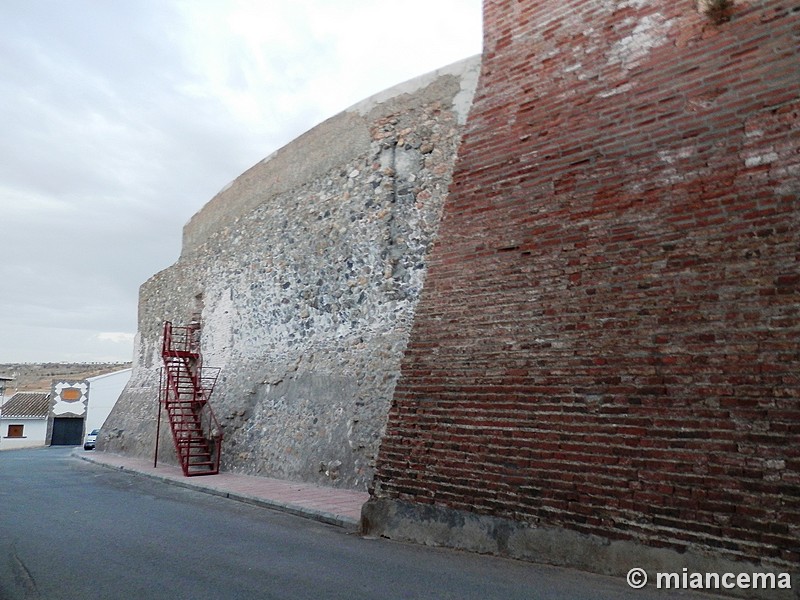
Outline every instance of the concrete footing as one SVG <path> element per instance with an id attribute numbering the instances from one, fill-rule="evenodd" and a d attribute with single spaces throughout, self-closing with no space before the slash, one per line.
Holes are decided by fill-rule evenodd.
<path id="1" fill-rule="evenodd" d="M 605 575 L 626 577 L 633 568 L 643 569 L 647 574 L 650 587 L 657 587 L 660 573 L 677 574 L 678 589 L 702 589 L 707 592 L 745 598 L 782 599 L 800 599 L 800 572 L 789 573 L 793 589 L 780 589 L 781 575 L 784 571 L 747 562 L 740 562 L 698 551 L 679 552 L 672 549 L 651 547 L 630 540 L 614 540 L 553 527 L 539 527 L 526 523 L 437 506 L 394 500 L 372 498 L 362 507 L 361 528 L 364 534 L 414 542 L 434 546 L 441 546 L 559 566 L 569 567 Z M 727 588 L 720 582 L 719 588 L 710 590 L 705 581 L 705 573 L 719 574 L 737 574 L 774 573 L 775 589 Z M 703 588 L 698 588 L 695 573 L 703 574 Z M 666 576 L 661 576 L 662 589 L 667 582 Z M 736 579 L 728 576 L 727 584 Z"/>

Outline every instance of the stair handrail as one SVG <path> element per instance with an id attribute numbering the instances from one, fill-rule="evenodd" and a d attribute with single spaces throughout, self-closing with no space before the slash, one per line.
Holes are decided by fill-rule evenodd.
<path id="1" fill-rule="evenodd" d="M 215 468 L 218 472 L 221 458 L 221 452 L 223 436 L 222 428 L 209 401 L 221 369 L 216 367 L 201 367 L 198 371 L 198 379 L 200 384 L 198 388 L 198 392 L 202 397 L 203 400 L 200 408 L 201 424 L 207 439 L 215 441 L 213 459 L 215 464 Z M 207 420 L 203 422 L 203 414 L 207 414 Z"/>
<path id="2" fill-rule="evenodd" d="M 215 472 L 219 472 L 223 434 L 222 428 L 209 402 L 210 396 L 216 384 L 221 369 L 214 367 L 203 367 L 199 341 L 199 323 L 194 322 L 187 326 L 174 326 L 172 322 L 165 320 L 162 344 L 162 357 L 164 361 L 163 403 L 167 405 L 170 401 L 170 394 L 177 401 L 181 399 L 181 390 L 178 385 L 181 377 L 187 376 L 191 384 L 192 400 L 195 404 L 195 413 L 204 438 L 208 440 Z M 189 463 L 185 461 L 178 446 L 175 430 L 173 428 L 173 440 L 185 475 L 189 475 Z"/>
<path id="3" fill-rule="evenodd" d="M 165 321 L 162 345 L 162 356 L 167 355 L 172 355 L 176 353 L 189 354 L 200 361 L 200 355 L 199 340 L 197 335 L 200 325 L 196 322 L 183 326 L 176 326 L 170 321 Z"/>
<path id="4" fill-rule="evenodd" d="M 173 372 L 171 371 L 170 366 L 178 363 L 169 363 L 165 369 L 166 375 L 166 384 L 167 388 L 164 397 L 165 404 L 170 401 L 170 397 L 169 392 L 172 391 L 172 396 L 176 402 L 180 397 L 180 392 L 178 386 L 178 381 Z"/>
<path id="5" fill-rule="evenodd" d="M 210 404 L 206 403 L 200 408 L 201 422 L 201 426 L 207 439 L 214 442 L 212 450 L 212 459 L 215 465 L 215 469 L 218 470 L 220 465 L 223 434 L 222 429 Z"/>
<path id="6" fill-rule="evenodd" d="M 194 381 L 198 394 L 203 397 L 203 402 L 207 403 L 216 384 L 221 368 L 217 367 L 200 367 L 197 372 L 196 377 L 196 381 Z"/>

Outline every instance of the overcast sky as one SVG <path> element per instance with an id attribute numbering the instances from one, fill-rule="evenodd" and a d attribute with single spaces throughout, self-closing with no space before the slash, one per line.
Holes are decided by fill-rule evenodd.
<path id="1" fill-rule="evenodd" d="M 119 0 L 1 0 L 0 5 L 0 333 L 0 362 L 125 361 L 132 359 L 139 286 L 152 275 L 174 263 L 179 255 L 182 227 L 217 192 L 252 165 L 323 120 L 388 87 L 481 52 L 481 0 Z"/>

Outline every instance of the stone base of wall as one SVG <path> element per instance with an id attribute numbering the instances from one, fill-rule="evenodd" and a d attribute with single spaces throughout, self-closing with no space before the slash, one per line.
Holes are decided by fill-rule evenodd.
<path id="1" fill-rule="evenodd" d="M 780 570 L 750 563 L 735 561 L 711 554 L 691 551 L 681 552 L 666 548 L 656 548 L 626 540 L 611 540 L 601 537 L 553 527 L 537 527 L 527 523 L 443 507 L 396 500 L 371 498 L 362 508 L 361 529 L 363 534 L 500 556 L 545 564 L 574 568 L 604 575 L 625 578 L 632 568 L 643 568 L 648 574 L 648 588 L 656 588 L 657 573 L 678 573 L 682 578 L 684 568 L 689 575 L 693 573 L 747 573 L 775 573 L 777 582 Z M 795 600 L 800 598 L 800 571 L 791 574 L 794 590 L 778 589 L 728 589 L 704 590 L 710 593 L 720 593 L 736 597 Z"/>

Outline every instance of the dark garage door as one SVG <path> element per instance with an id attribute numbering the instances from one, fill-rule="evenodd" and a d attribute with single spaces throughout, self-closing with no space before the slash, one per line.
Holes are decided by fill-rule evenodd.
<path id="1" fill-rule="evenodd" d="M 60 445 L 77 446 L 82 444 L 83 426 L 84 420 L 80 418 L 54 418 L 51 445 Z"/>

